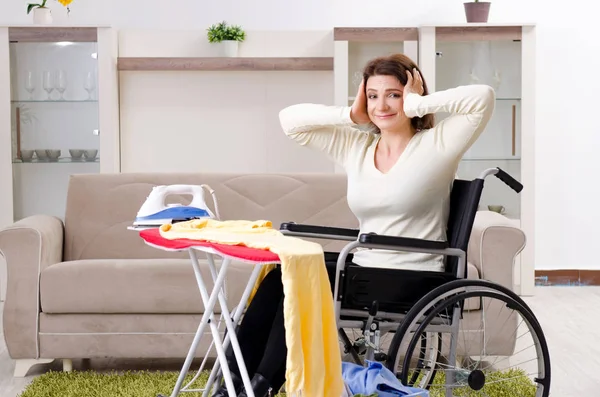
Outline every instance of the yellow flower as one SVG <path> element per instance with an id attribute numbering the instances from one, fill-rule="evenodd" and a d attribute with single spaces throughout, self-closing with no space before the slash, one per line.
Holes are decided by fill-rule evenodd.
<path id="1" fill-rule="evenodd" d="M 67 6 L 72 3 L 73 0 L 58 0 L 63 6 Z"/>

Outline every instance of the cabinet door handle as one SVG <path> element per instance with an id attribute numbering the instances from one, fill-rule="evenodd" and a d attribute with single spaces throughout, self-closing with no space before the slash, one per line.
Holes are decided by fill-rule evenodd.
<path id="1" fill-rule="evenodd" d="M 93 130 L 93 135 L 97 135 L 95 136 L 99 135 L 99 131 L 100 130 L 97 129 Z"/>
<path id="2" fill-rule="evenodd" d="M 512 107 L 512 155 L 515 156 L 516 152 L 516 105 L 513 104 Z"/>
<path id="3" fill-rule="evenodd" d="M 16 158 L 21 159 L 21 126 L 20 122 L 21 120 L 20 111 L 20 107 L 16 106 L 16 131 L 17 149 Z"/>

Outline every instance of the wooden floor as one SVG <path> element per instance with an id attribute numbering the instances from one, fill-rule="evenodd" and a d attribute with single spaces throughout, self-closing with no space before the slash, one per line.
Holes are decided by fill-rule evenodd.
<path id="1" fill-rule="evenodd" d="M 526 299 L 541 323 L 549 344 L 552 366 L 552 380 L 551 395 L 557 397 L 590 397 L 599 395 L 600 385 L 600 287 L 538 287 L 535 296 Z M 16 397 L 33 378 L 49 369 L 60 370 L 62 367 L 60 362 L 33 367 L 26 378 L 13 378 L 14 363 L 9 357 L 2 337 L 0 341 L 0 397 Z M 73 369 L 150 369 L 179 370 L 183 361 L 145 360 L 107 360 L 103 359 L 86 362 L 73 360 Z"/>

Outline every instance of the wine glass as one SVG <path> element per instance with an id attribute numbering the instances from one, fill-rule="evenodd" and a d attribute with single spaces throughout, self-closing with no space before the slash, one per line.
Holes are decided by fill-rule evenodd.
<path id="1" fill-rule="evenodd" d="M 67 87 L 67 80 L 66 73 L 64 70 L 60 70 L 58 71 L 57 72 L 57 82 L 56 89 L 60 94 L 60 100 L 64 100 L 64 98 L 63 94 Z"/>
<path id="2" fill-rule="evenodd" d="M 92 100 L 92 92 L 95 90 L 96 86 L 95 76 L 93 72 L 88 72 L 85 79 L 84 88 L 88 93 L 88 100 Z"/>
<path id="3" fill-rule="evenodd" d="M 47 93 L 47 99 L 50 100 L 51 98 L 51 93 L 54 89 L 54 81 L 52 73 L 49 71 L 44 71 L 43 78 L 43 87 L 44 89 Z"/>
<path id="4" fill-rule="evenodd" d="M 29 94 L 29 100 L 33 100 L 33 93 L 35 90 L 35 79 L 34 75 L 32 71 L 28 71 L 26 76 L 25 83 L 25 88 L 26 90 Z"/>

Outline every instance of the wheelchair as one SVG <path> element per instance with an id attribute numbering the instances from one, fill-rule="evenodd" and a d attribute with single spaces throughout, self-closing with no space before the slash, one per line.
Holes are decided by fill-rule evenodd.
<path id="1" fill-rule="evenodd" d="M 499 395 L 547 397 L 550 389 L 550 360 L 548 346 L 541 327 L 534 314 L 525 302 L 511 290 L 499 284 L 483 280 L 467 279 L 467 248 L 486 176 L 494 175 L 517 193 L 524 189 L 520 183 L 500 168 L 489 168 L 472 180 L 455 179 L 452 187 L 446 242 L 364 233 L 351 229 L 292 223 L 281 223 L 280 232 L 297 237 L 351 241 L 338 254 L 334 292 L 336 321 L 345 361 L 352 361 L 363 366 L 369 361 L 382 362 L 404 385 L 429 390 L 430 396 L 486 396 L 494 391 Z M 354 264 L 346 258 L 357 248 L 441 254 L 444 258 L 445 271 L 437 272 L 398 269 L 366 268 Z M 515 358 L 529 353 L 534 357 L 513 365 Z M 351 340 L 346 330 L 361 330 Z M 532 341 L 527 345 L 522 339 L 529 331 Z M 391 341 L 383 340 L 392 334 Z"/>

